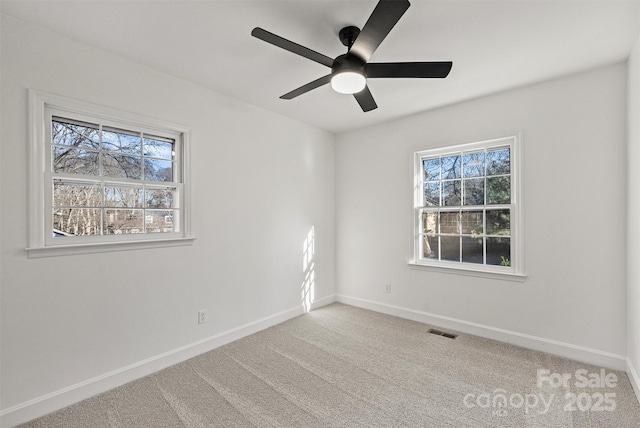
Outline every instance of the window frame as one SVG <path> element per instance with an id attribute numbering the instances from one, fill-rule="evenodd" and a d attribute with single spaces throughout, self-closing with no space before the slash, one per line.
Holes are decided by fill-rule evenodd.
<path id="1" fill-rule="evenodd" d="M 522 137 L 521 132 L 514 135 L 469 143 L 442 146 L 413 152 L 413 198 L 412 221 L 412 257 L 408 264 L 413 268 L 468 275 L 501 279 L 510 279 L 521 281 L 526 277 L 524 271 L 525 264 L 524 257 L 524 240 L 522 223 L 523 219 L 521 143 Z M 421 253 L 422 249 L 423 232 L 422 214 L 424 207 L 424 174 L 423 159 L 432 157 L 459 154 L 500 148 L 501 147 L 510 147 L 511 204 L 487 204 L 486 199 L 483 205 L 461 205 L 450 208 L 446 206 L 439 206 L 437 210 L 459 212 L 506 208 L 510 208 L 510 226 L 511 266 L 500 266 L 458 261 L 435 260 L 423 257 Z M 486 224 L 483 230 L 483 244 L 486 239 Z"/>
<path id="2" fill-rule="evenodd" d="M 29 93 L 29 106 L 30 122 L 29 149 L 28 246 L 26 250 L 30 257 L 43 257 L 171 246 L 191 244 L 194 239 L 191 230 L 189 131 L 186 127 L 168 122 L 31 89 Z M 175 143 L 174 182 L 145 183 L 141 180 L 96 176 L 95 180 L 116 184 L 141 186 L 178 187 L 178 194 L 176 205 L 179 209 L 178 232 L 82 236 L 66 236 L 62 239 L 53 237 L 53 211 L 52 196 L 54 179 L 59 178 L 82 182 L 82 178 L 53 172 L 51 158 L 51 138 L 53 117 L 91 123 L 98 123 L 105 126 L 146 133 L 155 136 L 173 139 Z"/>

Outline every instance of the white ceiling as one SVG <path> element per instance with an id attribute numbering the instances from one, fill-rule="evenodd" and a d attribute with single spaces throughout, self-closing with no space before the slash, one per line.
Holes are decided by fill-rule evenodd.
<path id="1" fill-rule="evenodd" d="M 364 114 L 352 96 L 336 94 L 327 85 L 289 101 L 278 99 L 281 95 L 330 72 L 328 68 L 249 36 L 251 30 L 258 26 L 331 57 L 346 52 L 337 36 L 339 29 L 347 25 L 363 26 L 376 4 L 377 0 L 299 0 L 291 1 L 259 0 L 157 1 L 141 0 L 27 1 L 1 0 L 1 12 L 14 17 L 32 22 L 77 40 L 258 106 L 333 132 L 342 132 L 503 90 L 625 60 L 639 35 L 639 1 L 607 0 L 590 1 L 582 0 L 412 0 L 412 5 L 372 57 L 373 62 L 404 61 L 453 61 L 452 71 L 447 79 L 370 79 L 369 87 L 380 108 Z"/>

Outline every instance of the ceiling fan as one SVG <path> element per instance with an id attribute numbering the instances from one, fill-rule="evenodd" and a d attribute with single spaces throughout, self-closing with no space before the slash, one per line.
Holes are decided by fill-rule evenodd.
<path id="1" fill-rule="evenodd" d="M 375 51 L 409 7 L 411 3 L 407 0 L 380 0 L 362 30 L 354 26 L 348 26 L 341 29 L 338 34 L 341 42 L 348 50 L 346 54 L 340 55 L 334 59 L 260 28 L 256 27 L 252 30 L 251 35 L 266 42 L 331 68 L 331 73 L 304 85 L 281 96 L 281 99 L 291 99 L 331 82 L 334 91 L 353 95 L 364 112 L 376 109 L 377 105 L 367 85 L 367 78 L 446 78 L 452 67 L 452 62 L 412 62 L 372 63 L 368 62 Z"/>

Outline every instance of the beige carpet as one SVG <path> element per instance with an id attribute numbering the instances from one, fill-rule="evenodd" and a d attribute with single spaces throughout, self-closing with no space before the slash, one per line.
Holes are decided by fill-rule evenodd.
<path id="1" fill-rule="evenodd" d="M 640 427 L 640 407 L 625 373 L 600 368 L 464 334 L 452 339 L 429 334 L 427 325 L 340 304 L 334 304 L 294 319 L 31 422 L 22 427 L 397 427 Z M 609 384 L 600 386 L 602 373 Z"/>

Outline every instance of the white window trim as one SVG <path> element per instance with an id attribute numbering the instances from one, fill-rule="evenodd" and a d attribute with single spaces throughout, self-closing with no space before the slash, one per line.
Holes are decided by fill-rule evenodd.
<path id="1" fill-rule="evenodd" d="M 522 282 L 526 279 L 525 268 L 523 212 L 523 186 L 522 133 L 520 132 L 514 135 L 470 143 L 449 145 L 413 152 L 413 196 L 411 241 L 412 255 L 408 263 L 409 267 L 415 269 L 496 279 L 517 281 Z M 439 261 L 432 261 L 419 257 L 420 246 L 418 242 L 419 219 L 416 213 L 420 207 L 420 200 L 417 189 L 422 189 L 422 164 L 421 160 L 426 154 L 430 155 L 447 154 L 445 153 L 471 151 L 493 145 L 506 145 L 510 145 L 512 162 L 511 185 L 513 211 L 511 225 L 512 229 L 511 242 L 512 259 L 516 262 L 510 267 L 481 265 L 470 263 Z"/>
<path id="2" fill-rule="evenodd" d="M 26 250 L 30 258 L 45 257 L 174 246 L 190 245 L 194 240 L 191 228 L 191 215 L 189 130 L 183 126 L 119 110 L 93 104 L 41 91 L 29 89 L 29 139 L 28 210 L 28 246 Z M 108 121 L 139 128 L 152 129 L 179 134 L 181 138 L 181 157 L 182 193 L 181 210 L 182 222 L 180 231 L 175 234 L 146 234 L 142 236 L 131 236 L 124 240 L 87 239 L 86 242 L 58 243 L 52 245 L 46 234 L 47 209 L 45 205 L 46 186 L 50 185 L 51 177 L 46 167 L 48 145 L 46 139 L 47 109 L 57 109 L 76 115 L 92 116 Z"/>

